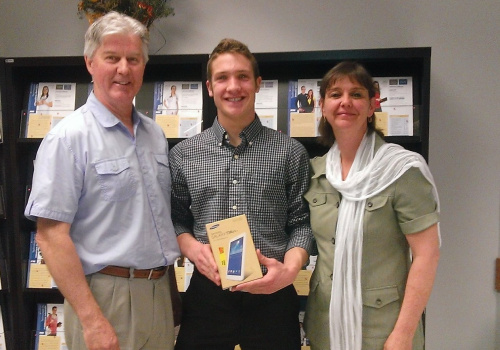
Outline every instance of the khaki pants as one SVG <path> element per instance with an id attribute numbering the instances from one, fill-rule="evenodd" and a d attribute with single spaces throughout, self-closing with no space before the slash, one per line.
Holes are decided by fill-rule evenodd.
<path id="1" fill-rule="evenodd" d="M 142 278 L 131 279 L 95 273 L 86 277 L 90 288 L 104 315 L 113 326 L 118 337 L 121 350 L 172 350 L 174 346 L 174 332 L 171 297 L 170 298 L 169 280 L 167 274 L 157 280 L 150 280 Z M 86 349 L 81 324 L 74 311 L 66 300 L 64 308 L 65 326 L 64 324 L 66 342 L 69 350 L 81 350 Z"/>

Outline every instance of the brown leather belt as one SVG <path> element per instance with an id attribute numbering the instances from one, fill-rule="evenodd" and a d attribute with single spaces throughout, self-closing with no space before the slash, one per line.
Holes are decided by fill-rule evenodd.
<path id="1" fill-rule="evenodd" d="M 100 273 L 117 277 L 130 278 L 137 278 L 158 279 L 163 276 L 164 276 L 170 266 L 166 266 L 149 269 L 135 269 L 109 265 L 98 272 Z"/>

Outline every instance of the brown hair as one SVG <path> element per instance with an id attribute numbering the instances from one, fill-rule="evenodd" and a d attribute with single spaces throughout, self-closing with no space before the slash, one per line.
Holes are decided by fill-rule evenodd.
<path id="1" fill-rule="evenodd" d="M 324 76 L 320 84 L 320 101 L 323 103 L 328 89 L 340 79 L 347 77 L 352 81 L 359 83 L 362 86 L 367 89 L 370 100 L 375 96 L 375 89 L 372 77 L 362 65 L 356 62 L 350 61 L 344 61 L 339 63 L 327 72 Z M 330 147 L 334 144 L 335 138 L 332 128 L 326 119 L 327 118 L 322 117 L 319 124 L 318 129 L 320 135 L 318 138 L 318 142 L 323 145 Z M 379 135 L 384 136 L 375 126 L 375 119 L 373 114 L 368 120 L 368 130 L 376 131 Z"/>
<path id="2" fill-rule="evenodd" d="M 240 54 L 247 58 L 251 63 L 253 71 L 254 77 L 256 80 L 260 75 L 258 64 L 254 56 L 246 45 L 241 42 L 234 39 L 226 38 L 221 40 L 211 53 L 207 65 L 207 79 L 211 82 L 212 74 L 212 64 L 215 59 L 220 55 L 226 53 L 235 53 Z"/>

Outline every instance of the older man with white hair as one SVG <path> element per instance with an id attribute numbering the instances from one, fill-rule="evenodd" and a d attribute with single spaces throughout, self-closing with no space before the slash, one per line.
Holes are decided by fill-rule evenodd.
<path id="1" fill-rule="evenodd" d="M 45 137 L 38 151 L 31 194 L 24 214 L 29 218 L 37 221 L 37 240 L 49 270 L 65 299 L 65 335 L 69 349 L 173 349 L 174 331 L 170 286 L 167 270 L 180 254 L 170 214 L 170 174 L 168 160 L 168 145 L 162 130 L 150 119 L 137 112 L 132 102 L 142 85 L 145 66 L 148 59 L 148 31 L 141 23 L 125 15 L 111 12 L 99 19 L 90 26 L 85 36 L 84 59 L 94 83 L 93 90 L 84 106 L 65 118 Z"/>

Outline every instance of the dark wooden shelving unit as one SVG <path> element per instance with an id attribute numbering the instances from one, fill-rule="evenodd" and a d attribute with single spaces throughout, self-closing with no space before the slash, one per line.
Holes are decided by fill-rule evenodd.
<path id="1" fill-rule="evenodd" d="M 58 303 L 64 301 L 58 289 L 26 289 L 26 276 L 30 234 L 35 228 L 35 224 L 24 217 L 26 190 L 30 187 L 34 159 L 41 140 L 24 138 L 25 121 L 22 113 L 26 111 L 29 87 L 32 82 L 73 82 L 77 84 L 76 107 L 85 103 L 91 78 L 85 66 L 83 57 L 23 57 L 19 58 L 2 58 L 0 64 L 0 78 L 3 136 L 0 145 L 0 184 L 3 188 L 5 218 L 0 218 L 0 270 L 3 288 L 0 292 L 0 301 L 9 349 L 31 349 L 35 331 L 36 304 L 40 302 Z M 288 85 L 290 81 L 301 79 L 319 79 L 337 63 L 343 60 L 355 60 L 361 63 L 376 77 L 411 76 L 413 85 L 414 125 L 414 136 L 387 137 L 388 141 L 397 143 L 428 158 L 429 146 L 429 106 L 431 49 L 427 47 L 417 48 L 404 48 L 299 52 L 255 53 L 264 80 L 278 79 L 278 130 L 288 131 Z M 200 81 L 205 85 L 208 54 L 191 55 L 151 56 L 146 68 L 143 87 L 136 98 L 136 108 L 148 116 L 153 116 L 153 99 L 154 83 L 160 81 Z M 216 115 L 215 105 L 204 87 L 203 92 L 203 129 L 210 127 Z M 315 138 L 297 138 L 305 145 L 311 156 L 324 154 L 327 150 L 318 145 Z M 169 139 L 170 147 L 183 139 Z"/>

